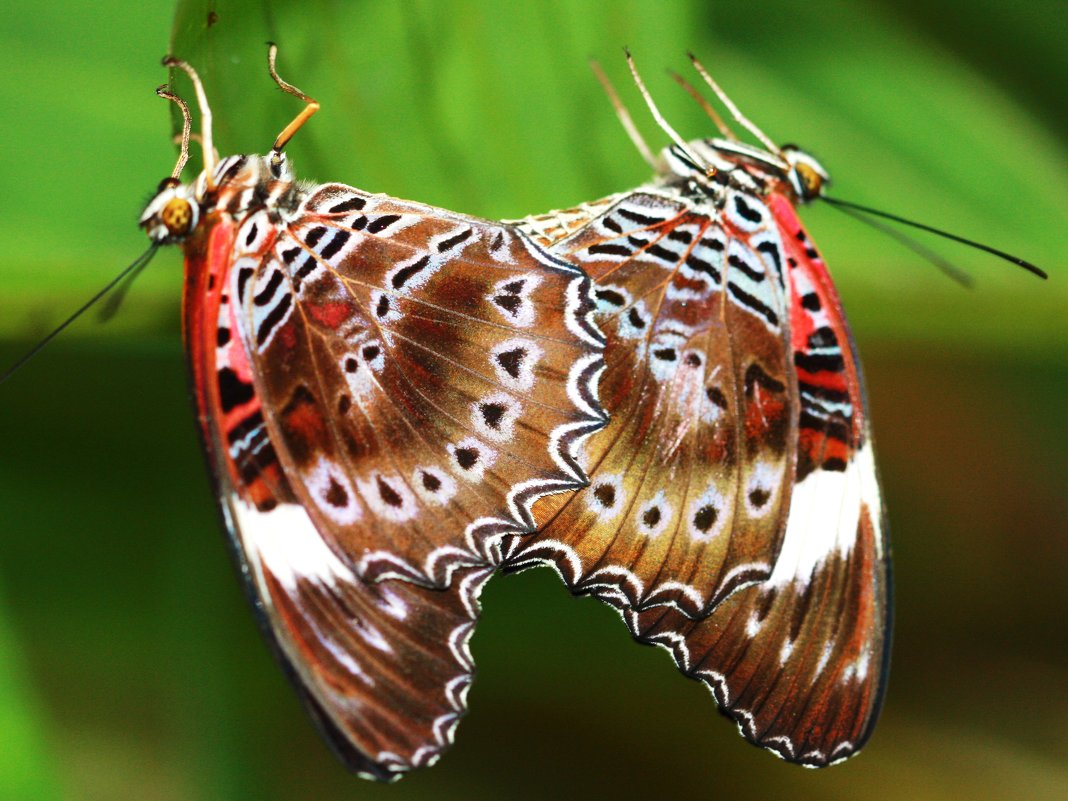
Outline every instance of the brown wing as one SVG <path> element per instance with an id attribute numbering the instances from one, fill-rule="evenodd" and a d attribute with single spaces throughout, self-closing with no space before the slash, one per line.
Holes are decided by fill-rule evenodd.
<path id="1" fill-rule="evenodd" d="M 250 216 L 239 230 L 230 287 L 240 312 L 235 322 L 247 351 L 270 440 L 294 493 L 333 552 L 365 579 L 399 578 L 442 588 L 459 566 L 494 563 L 500 537 L 533 529 L 530 507 L 538 497 L 583 486 L 587 477 L 575 458 L 581 439 L 604 424 L 594 394 L 601 363 L 601 336 L 589 320 L 588 281 L 577 268 L 544 252 L 514 228 L 332 184 L 320 186 L 286 218 L 277 237 L 266 212 Z"/>
<path id="2" fill-rule="evenodd" d="M 436 590 L 405 582 L 367 583 L 332 551 L 291 489 L 268 437 L 262 406 L 239 339 L 229 334 L 235 317 L 226 287 L 235 230 L 225 217 L 187 247 L 187 273 L 184 303 L 185 339 L 203 439 L 238 567 L 266 636 L 324 735 L 350 768 L 370 778 L 392 780 L 411 767 L 429 764 L 449 745 L 464 708 L 473 667 L 467 644 L 479 612 L 477 597 L 490 571 L 484 568 L 458 570 L 450 589 Z"/>
<path id="3" fill-rule="evenodd" d="M 351 769 L 366 777 L 390 782 L 409 769 L 432 764 L 452 742 L 455 730 L 466 709 L 466 695 L 475 671 L 468 644 L 479 614 L 478 596 L 493 568 L 459 569 L 450 588 L 438 590 L 400 581 L 370 583 L 358 577 L 329 550 L 302 506 L 285 502 L 265 512 L 232 493 L 227 498 L 231 531 L 243 558 L 263 627 L 308 708 L 333 749 Z"/>
<path id="4" fill-rule="evenodd" d="M 682 672 L 708 684 L 720 705 L 737 721 L 744 736 L 790 760 L 817 767 L 843 760 L 861 748 L 875 724 L 888 673 L 890 619 L 890 559 L 859 364 L 838 298 L 826 270 L 786 199 L 775 195 L 770 205 L 783 232 L 791 287 L 791 328 L 800 399 L 797 470 L 786 536 L 773 574 L 767 582 L 740 590 L 702 620 L 691 620 L 673 610 L 629 611 L 624 616 L 636 638 L 668 648 Z"/>
<path id="5" fill-rule="evenodd" d="M 702 616 L 738 587 L 768 577 L 777 554 L 788 509 L 796 424 L 779 235 L 770 214 L 756 203 L 710 218 L 682 199 L 641 191 L 587 208 L 593 218 L 575 234 L 574 213 L 533 219 L 529 225 L 552 251 L 582 266 L 596 282 L 597 320 L 606 335 L 606 369 L 599 393 L 611 423 L 583 446 L 592 484 L 574 495 L 545 498 L 535 510 L 544 527 L 533 537 L 515 541 L 507 559 L 513 569 L 546 562 L 556 567 L 573 591 L 592 593 L 617 606 L 641 609 L 670 602 L 692 616 Z"/>

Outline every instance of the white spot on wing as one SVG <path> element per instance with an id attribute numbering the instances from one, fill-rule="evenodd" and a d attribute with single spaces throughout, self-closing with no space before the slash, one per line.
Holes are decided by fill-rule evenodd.
<path id="1" fill-rule="evenodd" d="M 506 442 L 512 438 L 516 421 L 522 413 L 522 407 L 513 396 L 499 391 L 471 403 L 470 408 L 471 421 L 477 433 L 493 441 Z"/>
<path id="2" fill-rule="evenodd" d="M 659 490 L 654 496 L 639 509 L 637 517 L 638 530 L 649 537 L 657 537 L 665 530 L 672 518 L 673 511 L 664 490 Z"/>
<path id="3" fill-rule="evenodd" d="M 372 472 L 366 479 L 357 478 L 356 481 L 361 497 L 376 515 L 394 522 L 405 522 L 418 515 L 419 507 L 414 495 L 405 481 L 398 476 Z M 391 501 L 399 500 L 399 504 Z"/>
<path id="4" fill-rule="evenodd" d="M 598 479 L 585 490 L 586 501 L 588 506 L 603 522 L 616 518 L 625 506 L 624 490 L 622 476 L 616 474 L 598 477 Z"/>
<path id="5" fill-rule="evenodd" d="M 419 496 L 428 502 L 441 505 L 447 503 L 456 494 L 457 485 L 453 477 L 434 467 L 426 466 L 417 468 L 412 475 L 412 485 Z"/>
<path id="6" fill-rule="evenodd" d="M 362 517 L 362 510 L 349 479 L 338 465 L 321 455 L 317 462 L 306 475 L 306 484 L 312 496 L 316 499 L 318 507 L 337 523 L 344 525 L 353 523 Z"/>
<path id="7" fill-rule="evenodd" d="M 710 484 L 703 493 L 691 502 L 688 513 L 689 536 L 696 541 L 708 541 L 720 534 L 725 526 L 729 516 L 724 513 L 727 505 L 724 496 L 714 484 Z M 713 518 L 705 531 L 698 528 L 698 524 L 709 518 Z"/>
<path id="8" fill-rule="evenodd" d="M 236 527 L 249 552 L 262 562 L 287 590 L 294 592 L 300 579 L 327 585 L 358 580 L 323 541 L 304 508 L 296 504 L 282 504 L 269 511 L 263 512 L 235 497 L 231 504 L 234 514 Z"/>
<path id="9" fill-rule="evenodd" d="M 764 516 L 773 508 L 782 483 L 782 469 L 774 464 L 762 461 L 754 465 L 746 487 L 746 504 L 749 514 L 754 517 Z M 764 501 L 758 504 L 753 501 L 753 495 Z"/>
<path id="10" fill-rule="evenodd" d="M 521 338 L 511 338 L 495 346 L 490 353 L 490 362 L 500 383 L 509 388 L 528 391 L 535 385 L 535 367 L 543 355 L 543 351 L 534 341 Z M 500 360 L 503 356 L 510 367 L 514 362 L 514 377 Z M 517 355 L 517 351 L 523 352 Z"/>
<path id="11" fill-rule="evenodd" d="M 870 445 L 866 445 L 854 453 L 844 472 L 816 469 L 794 487 L 785 535 L 780 554 L 768 583 L 772 586 L 782 587 L 796 581 L 806 586 L 814 571 L 828 558 L 835 554 L 846 558 L 856 542 L 862 502 L 872 510 L 873 522 L 878 527 L 880 502 Z"/>

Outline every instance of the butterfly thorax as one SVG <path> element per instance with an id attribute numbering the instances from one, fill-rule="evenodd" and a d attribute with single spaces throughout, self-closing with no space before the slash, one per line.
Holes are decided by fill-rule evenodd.
<path id="1" fill-rule="evenodd" d="M 225 158 L 210 173 L 202 172 L 192 183 L 182 184 L 175 178 L 165 178 L 141 215 L 140 225 L 156 244 L 182 244 L 215 213 L 225 214 L 237 219 L 261 208 L 266 209 L 272 222 L 282 223 L 295 213 L 306 194 L 304 187 L 295 181 L 284 154 L 274 153 L 268 156 L 252 155 L 238 155 Z"/>
<path id="2" fill-rule="evenodd" d="M 676 187 L 686 196 L 693 199 L 710 199 L 720 210 L 730 192 L 744 192 L 765 199 L 772 194 L 784 195 L 796 204 L 804 204 L 818 197 L 830 180 L 826 170 L 811 156 L 792 145 L 784 146 L 777 155 L 739 142 L 720 139 L 703 139 L 689 142 L 685 150 L 676 144 L 664 149 L 660 154 L 657 173 L 659 184 Z"/>

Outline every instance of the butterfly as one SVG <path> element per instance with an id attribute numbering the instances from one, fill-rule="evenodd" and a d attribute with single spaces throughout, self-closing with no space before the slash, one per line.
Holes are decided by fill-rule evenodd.
<path id="1" fill-rule="evenodd" d="M 277 76 L 273 44 L 268 69 L 280 87 L 307 104 L 266 154 L 217 158 L 212 145 L 210 111 L 198 74 L 186 63 L 170 57 L 163 63 L 186 73 L 194 85 L 203 122 L 204 171 L 190 184 L 178 180 L 188 154 L 190 115 L 186 103 L 162 86 L 158 93 L 180 105 L 184 120 L 182 156 L 139 219 L 154 245 L 180 245 L 184 252 L 183 333 L 198 421 L 232 551 L 263 630 L 316 722 L 340 757 L 361 776 L 390 781 L 412 767 L 432 764 L 453 739 L 473 673 L 468 641 L 479 613 L 478 597 L 506 538 L 533 531 L 532 504 L 547 494 L 573 491 L 588 482 L 577 456 L 582 442 L 607 422 L 595 396 L 605 343 L 593 321 L 589 279 L 579 268 L 539 247 L 522 229 L 332 183 L 312 184 L 296 180 L 282 148 L 319 104 Z"/>
<path id="2" fill-rule="evenodd" d="M 591 484 L 571 494 L 546 497 L 534 508 L 540 528 L 533 536 L 509 539 L 504 562 L 511 571 L 548 563 L 573 592 L 593 595 L 618 609 L 636 640 L 667 648 L 682 672 L 707 684 L 722 710 L 734 719 L 747 739 L 791 761 L 817 768 L 845 759 L 865 744 L 877 717 L 887 676 L 891 612 L 890 555 L 860 364 L 837 292 L 822 259 L 800 223 L 794 206 L 821 197 L 828 175 L 816 160 L 795 147 L 778 147 L 761 133 L 762 149 L 741 142 L 721 123 L 723 138 L 686 142 L 663 120 L 627 54 L 636 83 L 674 143 L 651 162 L 658 173 L 648 184 L 577 208 L 528 218 L 521 225 L 550 252 L 583 268 L 595 282 L 596 320 L 608 339 L 599 395 L 611 422 L 582 446 Z M 628 132 L 634 126 L 609 85 Z M 735 108 L 695 60 L 717 94 Z"/>

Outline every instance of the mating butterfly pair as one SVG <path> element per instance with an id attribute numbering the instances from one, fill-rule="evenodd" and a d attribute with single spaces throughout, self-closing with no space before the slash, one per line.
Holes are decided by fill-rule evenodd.
<path id="1" fill-rule="evenodd" d="M 858 364 L 834 287 L 792 206 L 818 196 L 826 177 L 819 165 L 796 149 L 752 148 L 732 138 L 676 142 L 662 154 L 652 183 L 573 209 L 511 223 L 495 223 L 336 184 L 312 186 L 295 181 L 282 150 L 318 104 L 276 76 L 272 46 L 269 69 L 279 86 L 308 103 L 266 156 L 214 156 L 209 111 L 197 74 L 183 61 L 167 60 L 194 80 L 203 119 L 204 171 L 191 185 L 178 182 L 185 155 L 142 214 L 141 224 L 155 244 L 181 244 L 185 252 L 184 335 L 203 439 L 239 567 L 268 638 L 333 748 L 361 775 L 386 780 L 435 761 L 452 740 L 474 670 L 467 644 L 479 613 L 478 594 L 494 570 L 551 564 L 574 592 L 594 594 L 619 609 L 635 638 L 667 647 L 684 673 L 705 682 L 747 738 L 793 761 L 819 767 L 849 756 L 865 741 L 874 722 L 886 673 L 889 561 Z"/>

